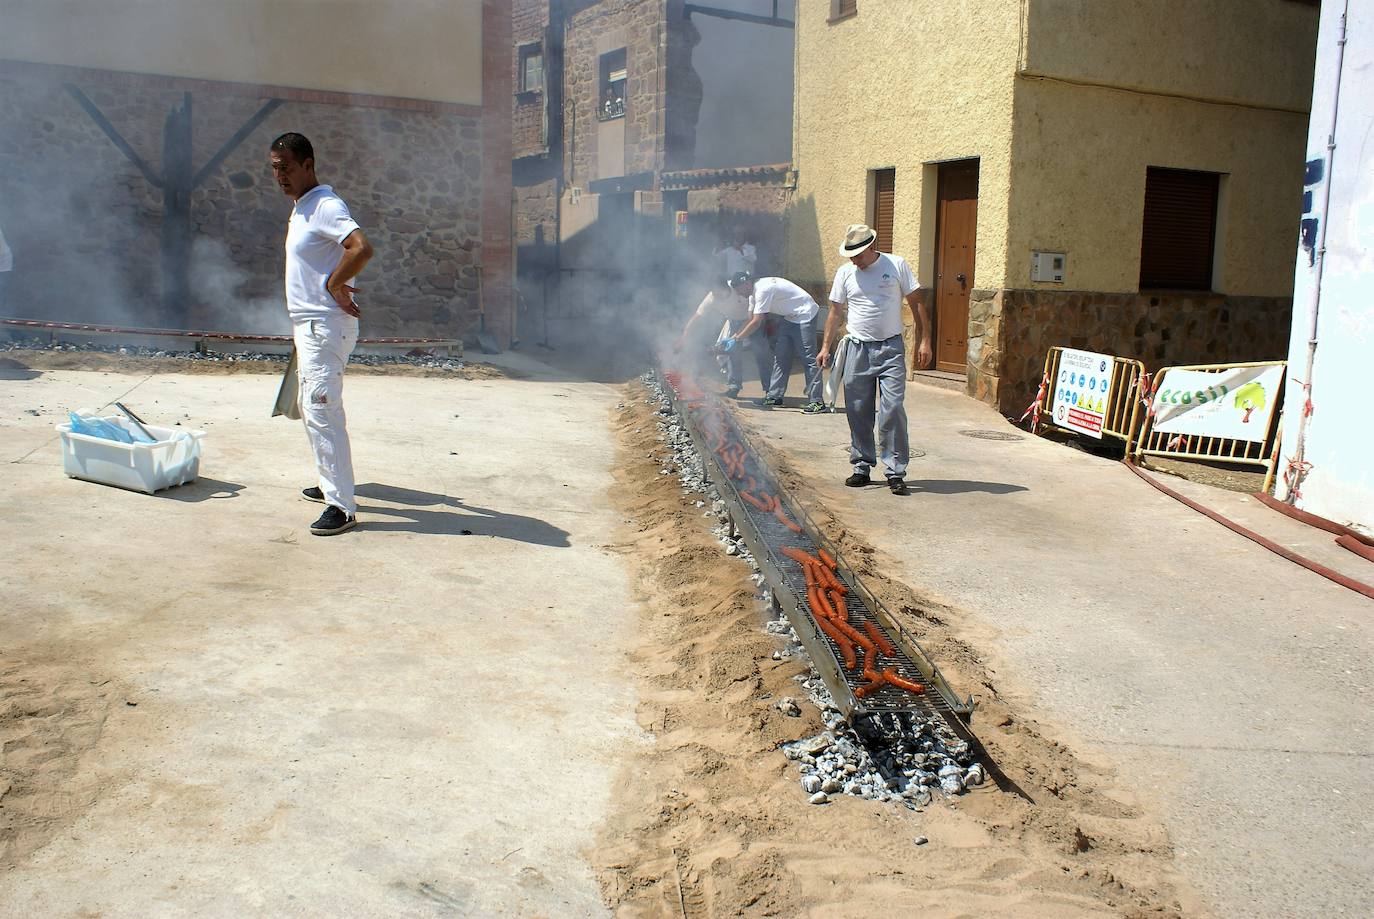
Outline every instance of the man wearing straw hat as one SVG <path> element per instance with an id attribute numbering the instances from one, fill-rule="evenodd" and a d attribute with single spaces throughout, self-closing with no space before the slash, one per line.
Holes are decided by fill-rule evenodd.
<path id="1" fill-rule="evenodd" d="M 910 307 L 919 325 L 918 367 L 928 367 L 932 357 L 929 315 L 924 293 L 905 259 L 877 251 L 876 234 L 868 225 L 850 225 L 839 251 L 848 261 L 837 270 L 829 297 L 831 306 L 817 363 L 826 368 L 835 355 L 841 363 L 846 412 L 851 434 L 851 461 L 854 471 L 843 483 L 853 488 L 871 484 L 870 471 L 881 459 L 890 491 L 898 496 L 910 493 L 904 480 L 909 458 L 907 419 L 903 403 L 907 371 L 902 332 L 902 300 Z M 840 353 L 836 355 L 837 337 L 842 318 L 847 326 Z M 876 450 L 874 433 L 875 419 L 881 451 Z"/>

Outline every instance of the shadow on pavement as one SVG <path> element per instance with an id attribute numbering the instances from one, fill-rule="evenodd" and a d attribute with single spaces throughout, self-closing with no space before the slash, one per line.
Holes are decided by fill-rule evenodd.
<path id="1" fill-rule="evenodd" d="M 914 491 L 948 495 L 981 492 L 992 494 L 1007 494 L 1029 490 L 1024 486 L 992 482 L 957 480 L 915 480 L 907 479 L 907 485 Z"/>
<path id="2" fill-rule="evenodd" d="M 227 482 L 204 477 L 199 477 L 193 482 L 158 493 L 157 497 L 183 502 L 194 503 L 208 500 L 234 498 L 246 487 L 242 484 Z"/>
<path id="3" fill-rule="evenodd" d="M 376 483 L 367 483 L 357 487 L 356 496 L 386 502 L 403 507 L 387 507 L 376 505 L 359 505 L 359 512 L 370 515 L 360 526 L 373 531 L 398 531 L 434 535 L 461 536 L 488 536 L 553 547 L 569 547 L 571 543 L 567 532 L 540 519 L 516 514 L 508 514 L 466 503 L 455 497 Z M 449 507 L 461 512 L 422 509 L 429 507 Z"/>

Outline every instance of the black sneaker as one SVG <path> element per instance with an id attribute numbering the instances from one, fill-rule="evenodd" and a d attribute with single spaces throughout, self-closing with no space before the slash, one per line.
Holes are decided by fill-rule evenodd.
<path id="1" fill-rule="evenodd" d="M 759 404 L 763 407 L 770 408 L 777 406 L 782 406 L 783 400 L 770 397 L 764 397 Z"/>
<path id="2" fill-rule="evenodd" d="M 317 487 L 310 487 L 302 490 L 301 495 L 306 500 L 324 504 L 325 499 L 322 490 Z"/>
<path id="3" fill-rule="evenodd" d="M 311 534 L 323 536 L 336 535 L 352 529 L 357 525 L 356 516 L 348 516 L 338 507 L 330 505 L 315 523 L 310 526 Z"/>
<path id="4" fill-rule="evenodd" d="M 804 414 L 818 414 L 827 411 L 823 402 L 816 401 L 806 403 L 801 410 Z"/>
<path id="5" fill-rule="evenodd" d="M 730 384 L 725 390 L 724 395 L 728 398 L 734 399 L 739 397 L 742 387 L 738 385 Z"/>
<path id="6" fill-rule="evenodd" d="M 909 489 L 902 477 L 888 477 L 887 482 L 888 486 L 893 494 L 904 496 L 910 494 Z"/>
<path id="7" fill-rule="evenodd" d="M 855 472 L 844 481 L 845 486 L 857 488 L 866 486 L 873 483 L 869 475 Z"/>

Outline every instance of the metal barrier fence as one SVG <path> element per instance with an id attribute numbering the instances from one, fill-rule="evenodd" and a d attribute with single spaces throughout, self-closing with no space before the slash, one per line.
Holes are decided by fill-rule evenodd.
<path id="1" fill-rule="evenodd" d="M 1152 407 L 1144 412 L 1139 434 L 1134 443 L 1134 457 L 1157 456 L 1173 459 L 1212 461 L 1259 467 L 1265 470 L 1266 476 L 1263 492 L 1267 492 L 1272 483 L 1282 427 L 1282 411 L 1286 374 L 1284 374 L 1272 402 L 1275 406 L 1263 442 L 1235 438 L 1177 434 L 1154 431 L 1154 413 Z M 1156 375 L 1150 392 L 1137 400 L 1137 404 L 1151 405 L 1153 394 L 1164 389 L 1169 371 L 1194 371 L 1208 373 L 1220 373 L 1246 367 L 1286 367 L 1286 361 L 1263 361 L 1210 365 L 1193 365 L 1162 368 Z"/>
<path id="2" fill-rule="evenodd" d="M 1110 389 L 1110 398 L 1104 417 L 1102 433 L 1120 439 L 1126 443 L 1128 451 L 1141 414 L 1142 400 L 1139 390 L 1145 373 L 1143 364 L 1138 360 L 1114 357 Z M 1067 349 L 1057 346 L 1049 349 L 1046 356 L 1042 389 L 1039 400 L 1040 424 L 1075 433 L 1053 423 L 1053 400 L 1055 389 L 1054 382 L 1058 379 L 1062 354 Z"/>

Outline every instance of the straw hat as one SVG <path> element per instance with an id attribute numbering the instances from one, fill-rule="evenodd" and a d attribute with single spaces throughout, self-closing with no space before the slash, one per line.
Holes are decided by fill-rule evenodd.
<path id="1" fill-rule="evenodd" d="M 876 242 L 876 232 L 866 225 L 862 224 L 849 225 L 843 244 L 839 251 L 842 256 L 847 258 L 859 255 Z"/>

